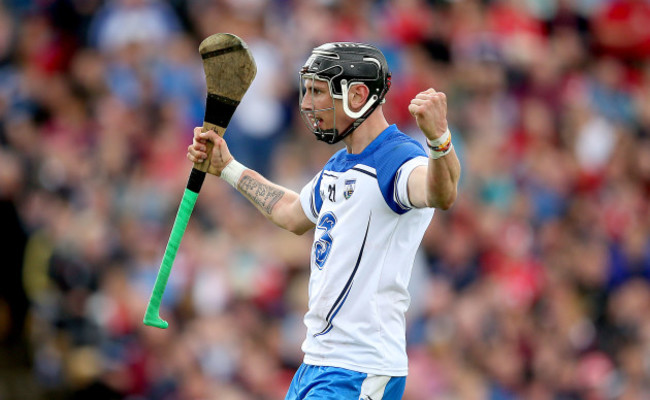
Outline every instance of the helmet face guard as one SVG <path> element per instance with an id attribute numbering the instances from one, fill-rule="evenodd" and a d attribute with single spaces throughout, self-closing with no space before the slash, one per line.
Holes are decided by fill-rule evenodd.
<path id="1" fill-rule="evenodd" d="M 309 110 L 301 110 L 301 114 L 309 129 L 315 134 L 317 139 L 332 144 L 341 140 L 352 132 L 381 104 L 385 101 L 385 95 L 390 87 L 391 77 L 384 55 L 376 47 L 366 44 L 342 42 L 344 43 L 328 43 L 314 49 L 310 57 L 300 71 L 301 90 L 300 105 L 305 93 L 304 84 L 305 80 L 312 79 L 312 91 L 314 79 L 327 82 L 332 101 L 332 107 L 317 110 L 313 107 Z M 341 132 L 337 128 L 335 118 L 333 127 L 325 130 L 321 129 L 318 122 L 317 114 L 326 111 L 336 114 L 334 99 L 340 99 L 346 115 L 355 120 Z M 367 86 L 370 93 L 365 105 L 358 111 L 351 110 L 348 101 L 348 92 L 351 87 L 362 83 Z"/>
<path id="2" fill-rule="evenodd" d="M 324 141 L 330 144 L 336 143 L 340 140 L 336 126 L 336 108 L 333 96 L 331 99 L 331 107 L 317 109 L 313 103 L 314 95 L 314 81 L 324 81 L 331 85 L 328 80 L 320 78 L 314 74 L 300 74 L 300 92 L 299 103 L 301 107 L 300 113 L 303 120 L 307 126 L 315 135 L 318 140 Z M 332 128 L 324 129 L 320 126 L 320 115 L 330 112 L 333 116 L 333 120 Z M 312 103 L 310 109 L 302 109 L 303 100 L 309 90 Z M 310 88 L 306 88 L 305 81 L 312 81 Z"/>

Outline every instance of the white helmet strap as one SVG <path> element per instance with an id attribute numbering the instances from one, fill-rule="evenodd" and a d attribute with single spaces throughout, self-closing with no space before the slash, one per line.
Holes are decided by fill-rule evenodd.
<path id="1" fill-rule="evenodd" d="M 349 97 L 348 99 L 349 88 L 354 85 L 363 84 L 360 82 L 353 82 L 348 85 L 348 81 L 345 79 L 341 79 L 342 101 L 343 109 L 347 116 L 352 118 L 357 119 L 363 116 L 378 100 L 378 96 L 374 95 L 369 98 L 364 106 L 358 111 L 352 111 L 349 106 Z"/>

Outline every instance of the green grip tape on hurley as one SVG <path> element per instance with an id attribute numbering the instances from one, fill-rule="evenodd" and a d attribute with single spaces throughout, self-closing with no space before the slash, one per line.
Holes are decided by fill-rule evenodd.
<path id="1" fill-rule="evenodd" d="M 160 318 L 159 314 L 162 297 L 171 272 L 172 266 L 191 214 L 197 199 L 198 193 L 186 188 L 179 207 L 168 242 L 154 286 L 146 311 L 143 321 L 145 325 L 166 329 L 168 326 L 168 322 Z"/>

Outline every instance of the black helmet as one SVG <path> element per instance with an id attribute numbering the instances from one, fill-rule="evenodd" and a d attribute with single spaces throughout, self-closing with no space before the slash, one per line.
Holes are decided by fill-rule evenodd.
<path id="1" fill-rule="evenodd" d="M 309 78 L 327 81 L 332 98 L 342 100 L 344 110 L 346 114 L 356 120 L 344 131 L 340 134 L 335 126 L 331 129 L 323 130 L 310 124 L 306 117 L 306 122 L 318 139 L 332 144 L 341 140 L 355 129 L 381 104 L 385 101 L 386 94 L 390 87 L 391 77 L 386 60 L 382 52 L 377 48 L 368 44 L 345 42 L 324 44 L 314 49 L 300 72 L 301 81 Z M 370 96 L 362 109 L 357 112 L 350 110 L 348 104 L 347 92 L 352 85 L 360 83 L 364 84 L 369 88 Z M 306 114 L 324 110 L 301 110 L 304 118 Z"/>

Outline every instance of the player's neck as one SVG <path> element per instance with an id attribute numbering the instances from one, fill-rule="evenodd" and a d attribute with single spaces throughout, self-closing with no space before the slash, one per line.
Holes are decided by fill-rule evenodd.
<path id="1" fill-rule="evenodd" d="M 384 116 L 381 107 L 379 107 L 356 129 L 351 134 L 343 139 L 349 154 L 359 154 L 377 137 L 386 129 L 389 125 Z"/>

